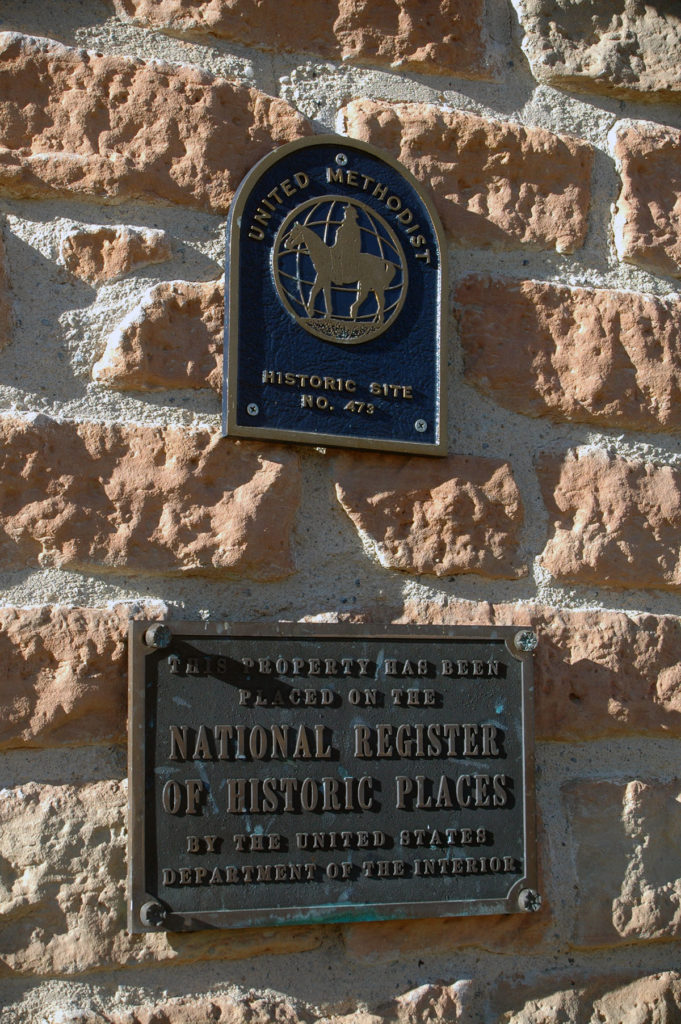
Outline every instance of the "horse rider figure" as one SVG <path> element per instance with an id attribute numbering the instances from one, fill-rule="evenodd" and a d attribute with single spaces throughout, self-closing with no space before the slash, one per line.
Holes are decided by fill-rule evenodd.
<path id="1" fill-rule="evenodd" d="M 343 219 L 337 230 L 334 244 L 331 248 L 332 264 L 332 279 L 338 284 L 347 284 L 358 280 L 358 264 L 361 251 L 361 230 L 357 222 L 358 212 L 354 206 L 348 204 L 345 208 Z"/>
<path id="2" fill-rule="evenodd" d="M 359 314 L 359 310 L 372 292 L 375 296 L 376 307 L 372 323 L 383 323 L 385 303 L 385 293 L 396 273 L 396 265 L 384 257 L 361 251 L 361 229 L 357 222 L 358 212 L 351 204 L 346 204 L 343 219 L 337 229 L 333 244 L 328 245 L 322 236 L 308 225 L 295 222 L 284 239 L 284 248 L 289 251 L 300 250 L 307 252 L 313 265 L 315 275 L 305 307 L 307 316 L 312 319 L 321 314 L 316 305 L 319 294 L 323 293 L 326 318 L 333 318 L 332 296 L 334 284 L 339 285 L 357 283 L 356 296 L 349 309 L 349 319 L 354 320 Z"/>

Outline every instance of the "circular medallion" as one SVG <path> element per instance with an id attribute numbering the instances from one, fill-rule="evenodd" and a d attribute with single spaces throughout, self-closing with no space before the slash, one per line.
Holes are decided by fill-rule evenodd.
<path id="1" fill-rule="evenodd" d="M 396 235 L 383 218 L 367 205 L 354 199 L 326 195 L 300 204 L 283 222 L 275 239 L 272 255 L 273 273 L 278 295 L 287 312 L 309 333 L 323 340 L 346 345 L 366 342 L 382 334 L 397 318 L 405 300 L 408 281 L 405 255 Z"/>

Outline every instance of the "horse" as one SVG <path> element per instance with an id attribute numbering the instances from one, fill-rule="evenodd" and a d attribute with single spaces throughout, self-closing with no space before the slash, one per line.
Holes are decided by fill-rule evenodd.
<path id="1" fill-rule="evenodd" d="M 296 222 L 284 239 L 284 247 L 289 250 L 304 248 L 310 256 L 316 275 L 312 287 L 306 309 L 308 316 L 314 317 L 316 298 L 323 291 L 327 317 L 332 316 L 331 284 L 343 285 L 358 282 L 357 297 L 350 309 L 350 318 L 354 320 L 363 302 L 373 292 L 376 298 L 377 311 L 373 322 L 383 322 L 386 290 L 396 273 L 396 267 L 383 258 L 367 253 L 357 253 L 352 261 L 353 266 L 348 268 L 347 253 L 345 259 L 341 258 L 342 254 L 335 250 L 335 245 L 329 246 L 309 227 Z"/>

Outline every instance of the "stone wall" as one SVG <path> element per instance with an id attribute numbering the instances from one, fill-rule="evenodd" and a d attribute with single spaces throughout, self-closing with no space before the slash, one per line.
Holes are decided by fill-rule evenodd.
<path id="1" fill-rule="evenodd" d="M 681 1019 L 681 445 L 681 305 L 681 16 L 673 4 L 614 0 L 219 0 L 5 0 L 0 8 L 0 543 L 2 686 L 0 693 L 0 1018 L 4 1024 L 298 1024 L 534 1023 L 538 1021 L 669 1022 Z M 125 932 L 125 627 L 130 616 L 238 620 L 348 619 L 375 623 L 536 623 L 537 789 L 542 910 L 532 915 L 130 936 Z M 452 313 L 448 336 L 449 456 L 442 460 L 221 440 L 219 422 L 225 217 L 237 184 L 258 158 L 286 140 L 332 130 L 372 142 L 398 157 L 431 191 L 448 235 Z"/>

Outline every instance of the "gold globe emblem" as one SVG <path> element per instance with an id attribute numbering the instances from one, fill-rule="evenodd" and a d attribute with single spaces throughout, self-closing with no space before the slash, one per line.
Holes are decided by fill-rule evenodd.
<path id="1" fill-rule="evenodd" d="M 390 327 L 401 311 L 406 295 L 408 281 L 405 256 L 397 237 L 385 220 L 364 203 L 336 196 L 322 196 L 303 203 L 288 215 L 278 231 L 273 248 L 273 274 L 278 294 L 286 310 L 306 331 L 323 340 L 341 344 L 358 344 L 377 337 Z"/>

